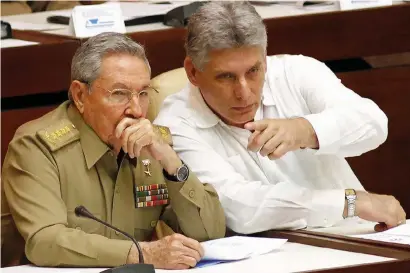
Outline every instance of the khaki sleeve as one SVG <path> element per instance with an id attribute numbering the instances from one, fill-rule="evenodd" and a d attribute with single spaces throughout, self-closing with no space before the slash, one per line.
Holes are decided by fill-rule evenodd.
<path id="1" fill-rule="evenodd" d="M 95 234 L 88 234 L 80 230 L 68 228 L 67 215 L 67 209 L 61 197 L 58 168 L 49 151 L 33 136 L 25 136 L 12 140 L 4 162 L 2 176 L 4 189 L 14 221 L 25 242 L 25 252 L 28 259 L 33 263 L 40 266 L 74 266 L 97 267 L 109 267 L 125 264 L 132 242 L 128 241 L 111 239 Z"/>
<path id="2" fill-rule="evenodd" d="M 183 183 L 170 181 L 166 180 L 171 202 L 171 206 L 177 216 L 180 227 L 184 234 L 189 237 L 200 241 L 204 241 L 224 237 L 225 233 L 225 219 L 224 212 L 215 189 L 209 184 L 202 184 L 196 176 L 191 171 L 187 181 Z"/>

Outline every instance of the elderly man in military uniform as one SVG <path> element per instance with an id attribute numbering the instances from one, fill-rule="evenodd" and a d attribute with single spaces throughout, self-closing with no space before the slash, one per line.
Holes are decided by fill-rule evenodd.
<path id="1" fill-rule="evenodd" d="M 95 216 L 134 236 L 139 241 L 146 263 L 152 263 L 156 268 L 181 269 L 194 267 L 204 253 L 198 241 L 223 237 L 225 232 L 225 218 L 216 192 L 212 186 L 201 183 L 172 149 L 170 136 L 166 127 L 155 127 L 145 117 L 149 103 L 149 93 L 156 91 L 150 85 L 150 67 L 142 47 L 122 34 L 106 33 L 91 38 L 78 49 L 73 58 L 71 70 L 72 81 L 69 92 L 70 100 L 44 116 L 20 127 L 10 143 L 3 167 L 2 181 L 2 254 L 14 256 L 20 249 L 17 243 L 23 243 L 26 256 L 30 262 L 40 266 L 64 266 L 111 267 L 129 263 L 138 263 L 138 249 L 132 241 L 94 221 L 75 216 L 75 208 L 82 204 Z M 159 219 L 180 232 L 151 241 Z"/>

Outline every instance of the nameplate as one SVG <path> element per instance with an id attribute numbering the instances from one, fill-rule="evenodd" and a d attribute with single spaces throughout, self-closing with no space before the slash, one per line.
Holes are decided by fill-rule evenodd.
<path id="1" fill-rule="evenodd" d="M 392 4 L 392 0 L 341 0 L 339 1 L 340 5 L 340 9 L 343 10 L 348 10 L 359 9 L 376 7 L 393 5 Z"/>
<path id="2" fill-rule="evenodd" d="M 112 32 L 125 33 L 126 31 L 121 9 L 120 4 L 118 3 L 107 3 L 105 4 L 96 5 L 78 6 L 74 7 L 71 16 L 69 26 L 70 30 L 75 37 L 80 38 L 92 37 L 103 32 Z"/>

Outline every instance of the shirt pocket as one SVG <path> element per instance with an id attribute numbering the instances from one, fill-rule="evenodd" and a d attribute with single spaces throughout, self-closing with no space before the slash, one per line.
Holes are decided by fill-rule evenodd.
<path id="1" fill-rule="evenodd" d="M 168 204 L 151 206 L 148 204 L 142 204 L 142 207 L 137 207 L 137 203 L 151 202 L 151 200 L 144 199 L 149 196 L 160 195 L 168 194 L 163 191 L 167 187 L 160 186 L 158 189 L 157 187 L 149 188 L 149 186 L 160 185 L 166 185 L 162 167 L 157 161 L 148 155 L 142 153 L 135 170 L 135 174 L 136 180 L 134 185 L 134 237 L 138 240 L 146 241 L 151 240 L 154 230 L 163 210 Z M 135 187 L 139 187 L 141 192 L 150 191 L 151 195 L 143 194 L 137 194 L 137 190 Z M 159 200 L 153 201 L 161 203 L 163 199 Z M 169 195 L 168 196 L 168 202 L 169 204 Z"/>
<path id="2" fill-rule="evenodd" d="M 134 217 L 134 236 L 137 240 L 144 241 L 150 241 L 152 238 L 153 232 L 159 219 L 163 209 L 163 206 L 154 206 L 156 207 L 151 207 L 135 208 Z"/>

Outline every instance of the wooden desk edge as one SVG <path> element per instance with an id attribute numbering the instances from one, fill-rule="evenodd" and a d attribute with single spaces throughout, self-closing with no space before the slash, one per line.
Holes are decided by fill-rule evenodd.
<path id="1" fill-rule="evenodd" d="M 256 234 L 258 236 L 281 238 L 287 239 L 292 242 L 335 249 L 352 252 L 367 254 L 397 259 L 401 260 L 410 259 L 410 248 L 403 245 L 380 242 L 357 238 L 349 238 L 351 237 L 329 234 L 319 234 L 307 231 L 276 231 L 272 230 Z"/>
<path id="2" fill-rule="evenodd" d="M 401 272 L 410 272 L 410 248 L 403 245 L 379 242 L 357 238 L 351 238 L 346 236 L 322 233 L 302 230 L 292 231 L 276 231 L 272 230 L 259 233 L 253 235 L 257 236 L 281 238 L 287 239 L 291 242 L 346 251 L 372 255 L 395 259 L 397 260 L 372 263 L 345 266 L 314 270 L 302 271 L 305 272 L 336 273 L 342 273 L 346 272 L 353 273 L 370 273 Z"/>

